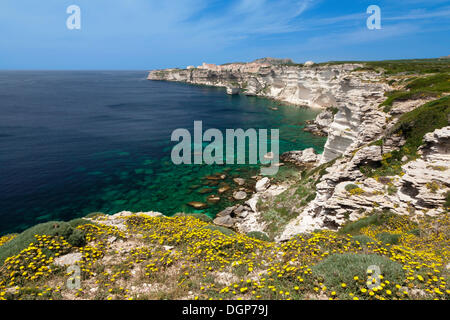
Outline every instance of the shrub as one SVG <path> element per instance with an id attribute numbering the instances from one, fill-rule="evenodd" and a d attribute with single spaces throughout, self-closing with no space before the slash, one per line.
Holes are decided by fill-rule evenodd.
<path id="1" fill-rule="evenodd" d="M 29 246 L 29 244 L 35 242 L 35 235 L 61 236 L 65 239 L 70 243 L 69 239 L 75 229 L 67 222 L 53 221 L 48 222 L 36 225 L 24 231 L 15 238 L 0 247 L 0 264 L 2 264 L 5 259 L 11 256 L 16 255 L 21 251 Z M 79 244 L 78 235 L 71 239 Z"/>
<path id="2" fill-rule="evenodd" d="M 82 218 L 76 218 L 78 219 L 74 219 L 68 222 L 69 224 L 72 228 L 76 228 L 81 225 L 92 224 L 97 225 L 93 222 Z"/>
<path id="3" fill-rule="evenodd" d="M 248 233 L 247 234 L 248 237 L 264 241 L 270 241 L 270 239 L 266 233 L 258 231 L 252 231 Z"/>
<path id="4" fill-rule="evenodd" d="M 359 188 L 358 185 L 354 184 L 348 184 L 345 186 L 345 190 L 349 192 L 354 189 Z"/>
<path id="5" fill-rule="evenodd" d="M 366 244 L 371 242 L 375 242 L 375 240 L 368 236 L 364 235 L 356 235 L 351 238 L 355 241 L 357 241 L 362 245 L 366 245 Z"/>
<path id="6" fill-rule="evenodd" d="M 414 235 L 417 237 L 420 237 L 421 235 L 421 230 L 418 228 L 414 228 L 416 229 L 413 229 L 407 232 Z"/>
<path id="7" fill-rule="evenodd" d="M 387 211 L 379 213 L 375 213 L 367 217 L 362 218 L 356 221 L 345 224 L 339 231 L 339 233 L 348 234 L 357 234 L 360 230 L 361 229 L 370 225 L 380 225 L 388 221 L 388 219 L 394 215 L 394 214 L 388 211 Z"/>
<path id="8" fill-rule="evenodd" d="M 85 245 L 86 245 L 86 239 L 85 234 L 82 230 L 76 229 L 74 229 L 72 233 L 68 238 L 67 240 L 70 245 L 77 247 L 81 247 Z"/>
<path id="9" fill-rule="evenodd" d="M 388 195 L 392 195 L 396 194 L 398 190 L 397 189 L 394 185 L 390 184 L 391 185 L 388 185 L 387 189 Z"/>
<path id="10" fill-rule="evenodd" d="M 213 225 L 207 225 L 209 226 L 205 226 L 204 229 L 208 229 L 214 231 L 218 231 L 227 236 L 232 236 L 236 234 L 233 230 L 224 227 Z"/>
<path id="11" fill-rule="evenodd" d="M 400 240 L 401 236 L 401 234 L 394 234 L 386 232 L 384 232 L 377 235 L 377 239 L 384 243 L 385 244 L 398 244 Z"/>
<path id="12" fill-rule="evenodd" d="M 361 284 L 354 280 L 355 275 L 362 280 L 366 281 L 368 279 L 367 272 L 369 266 L 374 265 L 378 266 L 385 279 L 398 284 L 403 282 L 404 274 L 401 264 L 393 261 L 386 257 L 374 254 L 335 254 L 328 257 L 316 265 L 312 267 L 313 273 L 316 277 L 323 279 L 325 285 L 329 288 L 333 288 L 340 289 L 343 282 L 347 285 L 345 290 L 349 292 L 358 292 L 360 288 Z"/>
<path id="13" fill-rule="evenodd" d="M 173 216 L 190 216 L 196 218 L 200 220 L 208 223 L 212 223 L 213 221 L 213 219 L 207 215 L 206 214 L 196 213 L 178 213 Z"/>

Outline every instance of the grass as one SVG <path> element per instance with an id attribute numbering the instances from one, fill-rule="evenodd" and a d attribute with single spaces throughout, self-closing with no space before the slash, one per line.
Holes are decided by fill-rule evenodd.
<path id="1" fill-rule="evenodd" d="M 384 107 L 383 111 L 388 112 L 392 109 L 393 103 L 399 101 L 403 101 L 415 99 L 420 99 L 434 97 L 432 98 L 438 97 L 443 93 L 450 92 L 450 73 L 444 73 L 415 79 L 406 85 L 404 90 L 388 92 L 387 95 L 387 99 L 380 105 Z"/>

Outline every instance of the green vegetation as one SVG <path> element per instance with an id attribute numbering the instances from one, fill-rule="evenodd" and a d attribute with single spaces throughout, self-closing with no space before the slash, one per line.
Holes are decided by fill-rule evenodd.
<path id="1" fill-rule="evenodd" d="M 443 93 L 450 92 L 450 74 L 446 73 L 447 74 L 439 74 L 421 78 L 417 78 L 405 86 L 405 90 L 399 91 L 395 91 L 387 93 L 387 99 L 380 105 L 384 107 L 384 112 L 389 112 L 391 109 L 394 102 L 399 101 L 404 101 L 414 99 L 426 98 L 433 97 L 439 97 Z"/>
<path id="2" fill-rule="evenodd" d="M 227 236 L 232 236 L 236 234 L 233 230 L 224 227 L 213 225 L 208 225 L 203 228 L 213 231 L 217 231 Z"/>
<path id="3" fill-rule="evenodd" d="M 345 187 L 345 190 L 349 192 L 352 190 L 359 188 L 358 185 L 349 183 L 349 185 L 348 183 Z"/>
<path id="4" fill-rule="evenodd" d="M 207 215 L 206 214 L 196 213 L 177 213 L 173 216 L 190 216 L 196 218 L 200 220 L 208 223 L 212 223 L 213 219 Z"/>
<path id="5" fill-rule="evenodd" d="M 427 133 L 448 125 L 448 117 L 450 113 L 450 96 L 446 96 L 436 100 L 432 101 L 421 106 L 401 116 L 396 124 L 387 135 L 401 135 L 406 139 L 406 143 L 399 149 L 383 155 L 383 159 L 378 166 L 374 166 L 366 165 L 359 168 L 363 174 L 370 177 L 396 175 L 401 174 L 401 167 L 403 163 L 401 160 L 405 155 L 410 161 L 418 157 L 417 152 L 418 148 L 423 142 L 423 136 Z"/>
<path id="6" fill-rule="evenodd" d="M 375 254 L 335 254 L 328 257 L 313 267 L 313 274 L 323 279 L 326 286 L 336 288 L 343 287 L 345 294 L 359 292 L 362 284 L 365 284 L 368 278 L 368 274 L 371 274 L 369 266 L 378 266 L 383 276 L 389 275 L 389 281 L 402 282 L 405 277 L 401 264 L 393 261 L 386 257 Z M 374 273 L 376 270 L 372 270 Z"/>
<path id="7" fill-rule="evenodd" d="M 449 59 L 413 59 L 411 60 L 390 60 L 380 61 L 364 62 L 365 66 L 354 71 L 379 71 L 383 72 L 387 75 L 408 74 L 426 74 L 435 73 L 450 72 L 450 66 Z"/>
<path id="8" fill-rule="evenodd" d="M 450 209 L 450 191 L 446 193 L 446 197 L 444 207 L 448 209 Z"/>
<path id="9" fill-rule="evenodd" d="M 396 194 L 398 190 L 397 189 L 394 185 L 390 184 L 389 184 L 387 188 L 387 191 L 388 195 L 392 195 Z"/>
<path id="10" fill-rule="evenodd" d="M 247 236 L 248 237 L 256 239 L 263 241 L 270 241 L 270 239 L 266 233 L 258 231 L 252 231 L 246 234 Z"/>
<path id="11" fill-rule="evenodd" d="M 356 235 L 352 237 L 353 240 L 359 242 L 360 244 L 365 246 L 366 245 L 369 243 L 371 243 L 375 242 L 375 240 L 368 236 L 364 235 Z"/>
<path id="12" fill-rule="evenodd" d="M 372 215 L 365 217 L 353 222 L 349 222 L 342 227 L 339 231 L 339 233 L 344 234 L 358 234 L 362 228 L 369 227 L 367 226 L 374 225 L 378 226 L 387 222 L 389 218 L 391 218 L 394 214 L 388 211 L 382 212 L 374 212 Z"/>
<path id="13" fill-rule="evenodd" d="M 51 221 L 34 226 L 24 231 L 16 237 L 0 247 L 0 263 L 1 265 L 6 258 L 17 254 L 27 247 L 32 243 L 36 241 L 35 235 L 42 235 L 63 237 L 67 242 L 73 246 L 83 246 L 85 243 L 84 233 L 79 230 L 76 231 L 70 224 L 71 223 L 56 221 Z"/>
<path id="14" fill-rule="evenodd" d="M 378 233 L 377 238 L 378 240 L 385 244 L 398 244 L 400 240 L 401 235 L 399 234 L 394 234 L 387 232 L 383 232 L 379 234 Z"/>

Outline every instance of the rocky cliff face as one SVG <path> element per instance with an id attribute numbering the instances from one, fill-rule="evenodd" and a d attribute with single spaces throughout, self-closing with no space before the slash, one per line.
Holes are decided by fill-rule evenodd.
<path id="1" fill-rule="evenodd" d="M 254 62 L 243 64 L 229 64 L 219 66 L 205 63 L 197 68 L 156 70 L 149 72 L 148 80 L 156 80 L 177 81 L 189 83 L 224 87 L 228 88 L 228 93 L 239 93 L 260 96 L 297 105 L 307 106 L 317 108 L 333 108 L 338 111 L 328 131 L 329 138 L 325 146 L 325 150 L 321 162 L 327 162 L 341 155 L 358 139 L 363 141 L 372 139 L 377 132 L 378 127 L 383 125 L 385 116 L 381 113 L 371 112 L 383 99 L 384 92 L 390 87 L 378 79 L 374 72 L 353 72 L 360 65 L 354 64 L 299 66 Z"/>
<path id="2" fill-rule="evenodd" d="M 246 64 L 232 64 L 220 66 L 205 64 L 197 68 L 157 70 L 150 72 L 148 79 L 155 80 L 180 81 L 190 83 L 226 87 L 228 92 L 266 97 L 293 104 L 325 109 L 306 130 L 327 134 L 328 138 L 322 155 L 307 163 L 302 160 L 303 152 L 286 154 L 284 161 L 301 162 L 308 166 L 324 166 L 325 172 L 314 186 L 315 198 L 305 206 L 294 207 L 299 214 L 288 223 L 277 239 L 285 240 L 296 234 L 325 228 L 336 229 L 348 220 L 356 220 L 366 213 L 375 210 L 388 210 L 400 214 L 409 214 L 413 213 L 435 215 L 445 211 L 444 203 L 449 191 L 449 127 L 430 132 L 423 139 L 424 145 L 419 149 L 420 157 L 412 161 L 402 160 L 401 174 L 370 178 L 362 173 L 360 166 L 380 163 L 389 152 L 398 150 L 405 142 L 401 135 L 386 135 L 402 115 L 422 105 L 431 99 L 421 97 L 395 103 L 391 111 L 387 113 L 379 106 L 387 98 L 383 95 L 392 88 L 381 73 L 355 70 L 360 64 L 314 65 L 302 66 L 275 64 L 265 60 Z M 236 207 L 222 213 L 219 220 L 238 230 L 248 232 L 253 230 L 264 231 L 266 226 L 255 203 L 289 191 L 289 181 L 284 185 L 274 185 L 265 191 L 256 193 L 244 208 Z M 383 138 L 383 146 L 373 143 Z M 352 192 L 349 185 L 355 186 Z"/>

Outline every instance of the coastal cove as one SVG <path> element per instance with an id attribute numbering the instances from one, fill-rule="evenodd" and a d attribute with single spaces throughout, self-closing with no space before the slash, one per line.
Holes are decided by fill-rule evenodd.
<path id="1" fill-rule="evenodd" d="M 259 172 L 258 166 L 240 165 L 174 165 L 170 160 L 170 151 L 174 144 L 170 139 L 171 132 L 178 128 L 192 129 L 195 120 L 202 120 L 204 128 L 231 129 L 280 129 L 280 152 L 313 148 L 321 154 L 326 139 L 303 131 L 306 121 L 315 118 L 321 110 L 291 106 L 260 97 L 226 95 L 225 88 L 219 88 L 170 82 L 148 81 L 146 71 L 1 71 L 0 76 L 0 95 L 2 103 L 0 122 L 0 200 L 2 204 L 0 211 L 0 234 L 18 232 L 38 223 L 55 220 L 70 220 L 97 211 L 112 214 L 122 211 L 158 211 L 170 216 L 178 212 L 203 212 L 213 217 L 217 212 L 233 203 L 231 195 L 235 186 L 233 179 L 239 177 L 249 182 L 251 177 Z M 207 197 L 217 193 L 221 183 L 229 185 L 231 189 L 216 203 L 207 202 Z M 208 203 L 208 208 L 198 210 L 186 204 L 194 201 Z M 218 182 L 210 177 L 225 174 L 226 178 Z"/>

